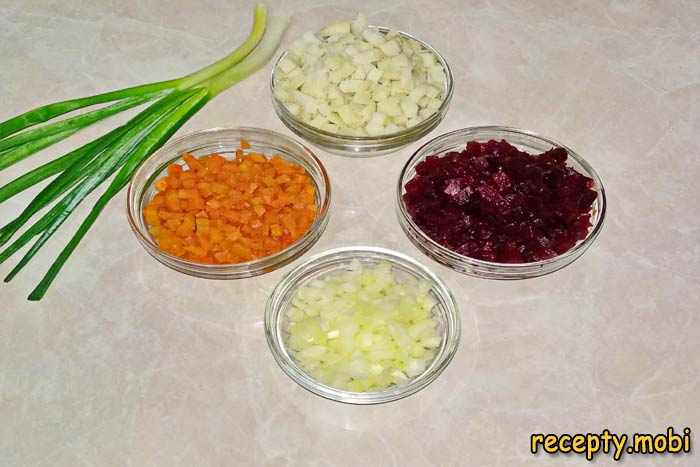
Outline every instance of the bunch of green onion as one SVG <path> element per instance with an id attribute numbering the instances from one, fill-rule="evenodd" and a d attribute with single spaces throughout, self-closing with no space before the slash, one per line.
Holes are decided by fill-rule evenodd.
<path id="1" fill-rule="evenodd" d="M 183 77 L 45 105 L 0 123 L 0 171 L 100 120 L 148 102 L 149 106 L 127 122 L 93 141 L 36 168 L 0 187 L 0 203 L 47 178 L 55 176 L 32 200 L 18 216 L 0 228 L 0 247 L 5 246 L 35 214 L 55 201 L 54 205 L 0 253 L 0 265 L 38 235 L 37 240 L 5 278 L 7 283 L 25 266 L 83 200 L 96 188 L 116 173 L 72 238 L 55 260 L 41 281 L 29 296 L 29 300 L 40 300 L 65 263 L 107 204 L 129 181 L 140 164 L 166 142 L 185 122 L 220 92 L 251 75 L 269 61 L 280 43 L 288 22 L 286 18 L 268 16 L 265 6 L 259 5 L 255 8 L 252 31 L 244 43 L 229 55 L 200 71 Z M 62 115 L 84 108 L 107 103 L 108 105 L 54 122 L 44 123 Z"/>

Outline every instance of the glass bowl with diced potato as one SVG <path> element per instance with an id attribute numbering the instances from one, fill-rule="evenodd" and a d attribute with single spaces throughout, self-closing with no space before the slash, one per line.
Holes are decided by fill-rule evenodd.
<path id="1" fill-rule="evenodd" d="M 290 48 L 279 57 L 273 69 L 271 83 L 273 105 L 278 116 L 291 131 L 318 147 L 333 153 L 353 157 L 369 157 L 393 152 L 423 137 L 437 126 L 445 116 L 453 94 L 453 77 L 449 66 L 443 57 L 431 46 L 409 34 L 383 27 L 369 26 L 361 14 L 356 20 L 331 23 L 316 33 L 307 32 L 295 41 Z"/>

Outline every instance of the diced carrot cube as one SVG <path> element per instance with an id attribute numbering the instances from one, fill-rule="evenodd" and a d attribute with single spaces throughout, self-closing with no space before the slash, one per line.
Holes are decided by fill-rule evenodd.
<path id="1" fill-rule="evenodd" d="M 198 257 L 202 257 L 206 256 L 206 250 L 203 248 L 198 246 L 190 245 L 185 247 L 186 251 L 191 253 L 193 256 Z"/>
<path id="2" fill-rule="evenodd" d="M 168 186 L 166 179 L 160 179 L 155 183 L 155 187 L 158 191 L 162 192 L 166 190 Z"/>
<path id="3" fill-rule="evenodd" d="M 228 186 L 223 183 L 219 182 L 212 182 L 210 186 L 211 190 L 213 193 L 222 195 L 227 193 L 230 189 Z"/>
<path id="4" fill-rule="evenodd" d="M 173 175 L 174 176 L 181 174 L 183 171 L 182 166 L 178 164 L 174 163 L 168 166 L 168 170 L 167 171 L 169 175 Z"/>
<path id="5" fill-rule="evenodd" d="M 222 206 L 220 202 L 216 199 L 210 199 L 205 203 L 207 207 L 214 209 L 220 209 Z"/>
<path id="6" fill-rule="evenodd" d="M 225 162 L 224 158 L 217 154 L 212 154 L 206 158 L 206 165 L 207 169 L 211 172 L 219 172 L 223 166 Z"/>
<path id="7" fill-rule="evenodd" d="M 220 229 L 210 229 L 210 238 L 212 242 L 217 243 L 221 242 L 223 240 L 224 236 Z"/>
<path id="8" fill-rule="evenodd" d="M 165 180 L 167 184 L 167 188 L 172 189 L 176 189 L 180 187 L 182 183 L 180 177 L 169 176 L 165 178 Z"/>
<path id="9" fill-rule="evenodd" d="M 279 237 L 283 234 L 283 230 L 281 226 L 277 224 L 273 224 L 270 228 L 270 232 L 273 237 Z"/>
<path id="10" fill-rule="evenodd" d="M 173 212 L 176 212 L 180 210 L 180 206 L 178 197 L 176 191 L 168 191 L 166 195 L 166 202 L 165 202 L 167 209 Z"/>
<path id="11" fill-rule="evenodd" d="M 225 251 L 222 251 L 218 252 L 213 255 L 216 260 L 216 262 L 221 263 L 219 264 L 227 263 L 227 259 L 229 258 L 229 253 Z"/>
<path id="12" fill-rule="evenodd" d="M 267 162 L 267 158 L 263 155 L 258 153 L 252 153 L 248 156 L 251 161 L 252 161 L 256 163 L 263 163 Z"/>
<path id="13" fill-rule="evenodd" d="M 289 175 L 285 174 L 278 176 L 275 180 L 276 183 L 281 184 L 286 184 L 291 182 L 293 180 L 292 179 Z"/>
<path id="14" fill-rule="evenodd" d="M 197 217 L 199 218 L 196 218 L 196 227 L 197 233 L 201 233 L 205 234 L 208 233 L 210 224 L 210 220 L 206 218 L 201 217 Z"/>

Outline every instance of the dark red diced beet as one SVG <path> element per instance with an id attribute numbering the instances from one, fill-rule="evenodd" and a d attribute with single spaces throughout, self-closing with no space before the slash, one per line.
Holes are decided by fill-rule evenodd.
<path id="1" fill-rule="evenodd" d="M 435 171 L 439 167 L 441 166 L 440 157 L 436 156 L 428 156 L 423 161 L 416 165 L 416 172 L 421 175 L 425 174 L 429 174 Z"/>
<path id="2" fill-rule="evenodd" d="M 514 241 L 510 241 L 504 245 L 501 252 L 499 256 L 499 262 L 510 263 L 520 263 L 524 262 L 522 251 L 523 247 Z"/>
<path id="3" fill-rule="evenodd" d="M 475 141 L 471 141 L 466 144 L 466 149 L 463 154 L 467 157 L 477 157 L 481 155 L 482 153 L 482 147 L 481 143 Z"/>
<path id="4" fill-rule="evenodd" d="M 492 175 L 493 184 L 497 190 L 497 191 L 501 192 L 505 192 L 510 189 L 511 184 L 511 180 L 509 176 L 503 171 L 500 166 L 497 171 Z"/>
<path id="5" fill-rule="evenodd" d="M 461 206 L 467 203 L 473 193 L 473 189 L 469 185 L 467 181 L 468 179 L 453 178 L 447 180 L 443 192 L 454 203 Z"/>
<path id="6" fill-rule="evenodd" d="M 591 207 L 597 197 L 593 181 L 565 164 L 569 154 L 562 148 L 555 148 L 535 156 L 519 150 L 504 140 L 498 141 L 492 140 L 484 143 L 469 141 L 463 151 L 430 156 L 416 166 L 416 176 L 405 185 L 404 201 L 411 217 L 426 234 L 442 245 L 463 255 L 488 261 L 511 263 L 531 262 L 551 258 L 574 247 L 577 242 L 585 238 L 590 228 Z"/>
<path id="7" fill-rule="evenodd" d="M 540 157 L 549 158 L 558 163 L 563 163 L 567 160 L 568 156 L 567 152 L 564 148 L 558 147 L 542 153 Z"/>

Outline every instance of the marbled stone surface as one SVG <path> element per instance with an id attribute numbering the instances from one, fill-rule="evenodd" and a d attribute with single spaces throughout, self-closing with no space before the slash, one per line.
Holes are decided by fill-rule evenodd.
<path id="1" fill-rule="evenodd" d="M 568 144 L 595 166 L 606 184 L 609 200 L 608 222 L 596 245 L 575 264 L 550 276 L 519 282 L 486 281 L 457 274 L 428 259 L 409 243 L 394 218 L 394 183 L 403 164 L 420 142 L 387 157 L 354 161 L 318 151 L 333 181 L 334 203 L 330 225 L 312 252 L 343 245 L 370 244 L 393 248 L 416 257 L 443 277 L 458 298 L 463 320 L 462 346 L 451 365 L 429 388 L 407 399 L 382 406 L 356 407 L 326 401 L 296 386 L 277 366 L 267 348 L 262 327 L 263 309 L 269 292 L 291 266 L 251 280 L 205 281 L 178 274 L 155 262 L 137 243 L 126 222 L 124 193 L 114 199 L 41 303 L 24 300 L 88 210 L 88 202 L 69 220 L 50 243 L 12 283 L 0 286 L 0 465 L 88 466 L 301 465 L 453 466 L 587 465 L 582 457 L 530 455 L 530 432 L 661 432 L 669 425 L 700 430 L 700 291 L 700 210 L 698 206 L 700 107 L 700 1 L 438 1 L 290 1 L 273 4 L 273 11 L 292 16 L 284 47 L 298 34 L 363 10 L 372 23 L 393 26 L 423 38 L 445 54 L 455 73 L 455 99 L 443 124 L 429 136 L 466 126 L 501 123 L 530 129 Z M 99 0 L 1 0 L 0 5 L 0 120 L 38 104 L 185 74 L 225 54 L 248 33 L 251 3 L 230 0 Z M 210 102 L 180 133 L 221 125 L 259 126 L 290 134 L 273 113 L 268 90 L 268 68 Z M 0 174 L 3 184 L 31 167 L 101 133 L 108 125 L 99 125 Z M 625 465 L 700 465 L 697 455 L 674 456 L 627 456 Z M 2 223 L 21 211 L 36 189 L 0 205 Z M 599 455 L 596 465 L 613 464 L 609 456 Z M 0 266 L 4 276 L 13 262 Z"/>

